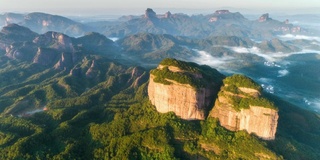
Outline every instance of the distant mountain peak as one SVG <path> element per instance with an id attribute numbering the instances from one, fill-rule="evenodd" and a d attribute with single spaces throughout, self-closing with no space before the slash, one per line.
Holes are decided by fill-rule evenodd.
<path id="1" fill-rule="evenodd" d="M 147 8 L 145 12 L 145 18 L 151 19 L 156 18 L 157 18 L 156 14 L 157 13 L 152 10 L 154 9 L 148 8 Z"/>
<path id="2" fill-rule="evenodd" d="M 211 14 L 211 19 L 210 17 L 209 22 L 215 22 L 221 20 L 242 20 L 246 18 L 241 14 L 238 12 L 233 13 L 228 10 L 217 10 L 212 16 Z"/>
<path id="3" fill-rule="evenodd" d="M 219 10 L 215 11 L 215 14 L 227 14 L 232 13 L 228 10 Z"/>
<path id="4" fill-rule="evenodd" d="M 168 18 L 172 17 L 172 15 L 170 11 L 169 11 L 165 13 L 164 18 Z"/>
<path id="5" fill-rule="evenodd" d="M 264 22 L 272 19 L 269 17 L 269 13 L 267 13 L 263 14 L 261 17 L 260 15 L 259 22 Z"/>

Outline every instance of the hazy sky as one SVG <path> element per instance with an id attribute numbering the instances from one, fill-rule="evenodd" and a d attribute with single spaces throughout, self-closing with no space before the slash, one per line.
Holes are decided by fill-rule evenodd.
<path id="1" fill-rule="evenodd" d="M 207 10 L 212 9 L 216 9 L 228 7 L 240 9 L 245 9 L 258 11 L 261 10 L 275 10 L 279 11 L 309 9 L 320 9 L 320 0 L 0 0 L 0 12 L 32 12 L 36 11 L 56 13 L 75 13 L 75 14 L 87 12 L 100 14 L 100 12 L 113 13 L 117 14 L 127 11 L 127 13 L 132 13 L 139 12 L 143 13 L 144 9 L 149 8 L 159 9 L 160 8 L 164 9 L 164 8 L 173 10 L 192 9 L 198 10 L 202 9 Z"/>

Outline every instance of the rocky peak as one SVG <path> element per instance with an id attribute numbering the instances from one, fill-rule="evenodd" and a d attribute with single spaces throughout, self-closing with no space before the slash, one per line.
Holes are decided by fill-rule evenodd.
<path id="1" fill-rule="evenodd" d="M 228 10 L 217 10 L 215 13 L 210 16 L 209 21 L 210 22 L 214 22 L 222 20 L 229 20 L 236 21 L 243 20 L 246 18 L 238 12 L 234 13 L 232 13 Z"/>
<path id="2" fill-rule="evenodd" d="M 284 22 L 285 24 L 289 24 L 289 20 L 287 18 Z"/>
<path id="3" fill-rule="evenodd" d="M 68 36 L 61 33 L 53 32 L 49 31 L 51 32 L 48 32 L 35 38 L 33 41 L 35 43 L 42 47 L 49 47 L 53 49 L 56 49 L 60 51 L 67 52 L 73 52 L 74 50 L 72 42 L 72 39 Z"/>
<path id="4" fill-rule="evenodd" d="M 154 12 L 151 8 L 147 8 L 145 12 L 145 13 L 144 17 L 150 19 L 152 19 L 157 18 L 156 13 L 157 12 Z"/>
<path id="5" fill-rule="evenodd" d="M 241 75 L 234 75 L 223 80 L 224 85 L 222 86 L 215 103 L 214 107 L 210 113 L 210 117 L 218 118 L 221 126 L 225 127 L 227 129 L 232 131 L 245 130 L 249 133 L 254 133 L 259 137 L 266 140 L 271 140 L 275 138 L 278 116 L 278 111 L 274 104 L 261 96 L 261 87 L 249 78 Z"/>
<path id="6" fill-rule="evenodd" d="M 258 21 L 260 22 L 264 22 L 272 19 L 268 17 L 270 16 L 268 15 L 270 14 L 266 13 L 264 14 L 261 16 L 260 16 Z"/>
<path id="7" fill-rule="evenodd" d="M 229 10 L 219 10 L 215 11 L 215 14 L 229 14 L 230 13 Z"/>
<path id="8" fill-rule="evenodd" d="M 8 25 L 12 23 L 18 23 L 22 21 L 23 21 L 24 18 L 22 14 L 12 13 L 6 13 L 4 14 L 5 20 L 5 24 Z"/>
<path id="9" fill-rule="evenodd" d="M 164 18 L 171 18 L 172 16 L 171 12 L 169 11 L 165 13 Z"/>
<path id="10" fill-rule="evenodd" d="M 11 42 L 15 41 L 15 42 L 32 41 L 33 38 L 37 36 L 37 34 L 29 29 L 25 27 L 21 26 L 17 24 L 8 24 L 8 25 L 3 27 L 0 33 L 1 34 L 6 36 L 2 38 L 6 38 L 6 42 L 8 40 Z"/>
<path id="11" fill-rule="evenodd" d="M 197 64 L 180 61 L 173 59 L 164 59 L 157 68 L 150 72 L 150 78 L 149 82 L 148 91 L 149 98 L 152 104 L 156 106 L 156 108 L 159 112 L 164 113 L 173 111 L 176 115 L 182 117 L 180 118 L 190 120 L 195 119 L 205 119 L 208 111 L 213 100 L 214 95 L 219 87 L 223 76 L 217 71 L 209 67 L 196 65 Z"/>

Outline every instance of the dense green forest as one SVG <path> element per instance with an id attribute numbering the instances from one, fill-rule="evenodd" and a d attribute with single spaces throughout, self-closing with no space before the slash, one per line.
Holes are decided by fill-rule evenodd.
<path id="1" fill-rule="evenodd" d="M 260 106 L 273 109 L 278 110 L 278 109 L 274 104 L 273 102 L 267 99 L 260 95 L 261 93 L 262 95 L 262 87 L 251 79 L 250 78 L 243 75 L 238 74 L 234 74 L 234 75 L 226 77 L 223 81 L 223 85 L 224 84 L 221 88 L 220 92 L 218 94 L 221 96 L 226 96 L 230 100 L 232 105 L 235 110 L 239 111 L 242 109 L 247 109 L 251 107 L 249 106 Z M 249 93 L 244 92 L 238 87 L 242 87 L 256 90 L 256 95 L 252 95 Z"/>
<path id="2" fill-rule="evenodd" d="M 24 82 L 24 86 L 17 84 L 10 87 L 17 88 L 1 96 L 1 102 L 6 102 L 13 109 L 17 107 L 16 103 L 23 107 L 19 99 L 33 99 L 26 104 L 42 104 L 47 103 L 48 110 L 28 116 L 18 117 L 19 113 L 14 110 L 7 110 L 0 116 L 0 159 L 140 159 L 318 159 L 320 151 L 318 144 L 320 137 L 319 118 L 310 112 L 299 109 L 269 94 L 269 98 L 274 100 L 279 109 L 280 118 L 276 141 L 264 141 L 244 131 L 232 132 L 221 127 L 216 119 L 210 118 L 204 121 L 190 121 L 182 120 L 173 113 L 160 114 L 150 103 L 147 96 L 147 78 L 136 85 L 132 85 L 135 81 L 130 79 L 135 69 L 126 67 L 112 62 L 106 62 L 102 65 L 109 68 L 100 80 L 76 77 L 56 71 L 40 70 L 38 75 L 29 77 Z M 54 75 L 50 78 L 43 78 L 43 75 Z M 8 88 L 4 87 L 0 90 L 4 93 Z M 142 69 L 141 75 L 147 74 Z M 40 85 L 35 85 L 40 81 Z"/>
<path id="3" fill-rule="evenodd" d="M 279 109 L 279 120 L 276 138 L 274 141 L 264 141 L 244 131 L 234 132 L 229 131 L 220 126 L 218 120 L 211 118 L 201 121 L 190 121 L 182 120 L 173 113 L 159 114 L 149 101 L 147 93 L 148 80 L 151 72 L 161 80 L 171 79 L 181 83 L 188 84 L 196 88 L 209 84 L 219 88 L 225 76 L 208 66 L 184 62 L 173 59 L 165 59 L 161 64 L 165 68 L 152 70 L 120 64 L 116 59 L 110 60 L 111 51 L 106 55 L 99 53 L 91 54 L 93 46 L 85 48 L 79 48 L 73 53 L 68 52 L 60 53 L 57 49 L 55 53 L 49 52 L 37 53 L 35 58 L 40 57 L 39 63 L 35 63 L 29 58 L 29 52 L 23 53 L 28 59 L 11 59 L 6 56 L 0 57 L 0 159 L 85 159 L 193 159 L 311 159 L 320 159 L 320 150 L 319 146 L 320 138 L 319 116 L 302 109 L 271 95 L 265 94 Z M 224 79 L 224 83 L 229 83 L 229 91 L 240 93 L 239 87 L 252 87 L 260 91 L 261 87 L 250 79 L 238 75 Z M 168 66 L 175 66 L 187 73 L 185 74 L 170 71 Z M 51 36 L 49 49 L 52 44 L 59 45 Z M 45 58 L 53 58 L 49 65 L 42 65 L 47 63 Z M 82 39 L 78 39 L 75 46 L 81 46 Z M 249 104 L 240 99 L 240 104 Z M 109 43 L 102 37 L 101 42 Z M 18 48 L 27 46 L 18 46 L 17 50 L 23 52 Z M 194 78 L 199 76 L 204 78 Z"/>

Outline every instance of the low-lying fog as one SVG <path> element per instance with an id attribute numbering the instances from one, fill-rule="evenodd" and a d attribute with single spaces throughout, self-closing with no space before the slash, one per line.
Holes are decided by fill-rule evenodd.
<path id="1" fill-rule="evenodd" d="M 250 48 L 238 47 L 226 47 L 238 54 L 243 54 L 248 57 L 252 57 L 257 56 L 256 61 L 250 61 L 251 59 L 242 58 L 243 56 L 236 55 L 232 56 L 215 56 L 209 52 L 193 49 L 197 54 L 188 60 L 201 64 L 205 64 L 217 69 L 223 73 L 227 74 L 240 73 L 247 75 L 261 84 L 265 91 L 281 97 L 299 106 L 302 106 L 316 112 L 320 112 L 320 93 L 319 95 L 320 87 L 320 51 L 312 50 L 304 50 L 300 52 L 284 53 L 262 53 L 259 48 L 255 47 Z M 320 37 L 292 36 L 284 35 L 283 37 L 287 37 L 299 39 L 307 39 L 318 40 Z M 244 66 L 248 63 L 250 63 L 248 66 Z"/>

